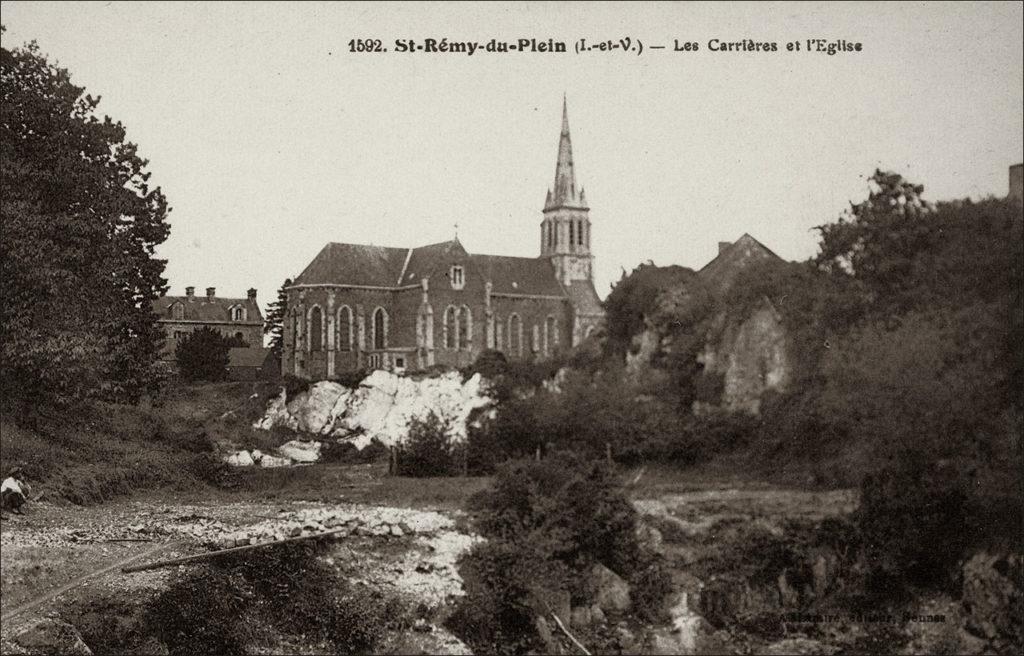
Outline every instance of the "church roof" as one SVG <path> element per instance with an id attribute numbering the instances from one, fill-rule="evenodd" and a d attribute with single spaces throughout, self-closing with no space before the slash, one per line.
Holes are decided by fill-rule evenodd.
<path id="1" fill-rule="evenodd" d="M 331 242 L 326 245 L 294 281 L 294 285 L 315 284 L 342 284 L 381 287 L 393 287 L 401 274 L 409 249 L 378 246 Z"/>
<path id="2" fill-rule="evenodd" d="M 457 238 L 449 241 L 409 249 L 408 262 L 402 275 L 401 285 L 412 284 L 419 284 L 422 278 L 430 279 L 436 275 L 447 275 L 450 265 L 458 263 L 465 263 L 469 256 Z"/>
<path id="3" fill-rule="evenodd" d="M 601 315 L 604 311 L 600 300 L 593 285 L 592 281 L 586 280 L 578 280 L 571 283 L 568 291 L 577 315 Z"/>
<path id="4" fill-rule="evenodd" d="M 490 255 L 470 255 L 471 261 L 477 273 L 492 283 L 492 292 L 499 293 L 556 296 L 565 296 L 566 292 L 558 282 L 557 275 L 551 260 L 544 258 L 532 258 Z"/>
<path id="5" fill-rule="evenodd" d="M 263 323 L 263 319 L 258 303 L 247 298 L 229 298 L 216 296 L 211 300 L 204 296 L 163 296 L 153 303 L 153 309 L 162 319 L 173 320 L 170 307 L 179 301 L 185 309 L 181 320 L 192 321 L 230 322 L 230 308 L 237 306 L 246 307 L 247 320 L 243 322 L 231 322 L 242 324 Z"/>

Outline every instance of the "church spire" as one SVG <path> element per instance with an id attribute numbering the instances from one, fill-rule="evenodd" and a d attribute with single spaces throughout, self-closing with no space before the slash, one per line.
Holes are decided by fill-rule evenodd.
<path id="1" fill-rule="evenodd" d="M 549 191 L 549 196 L 545 203 L 545 209 L 562 206 L 571 207 L 584 207 L 577 192 L 568 117 L 566 98 L 563 94 L 563 114 L 555 176 L 553 190 Z"/>

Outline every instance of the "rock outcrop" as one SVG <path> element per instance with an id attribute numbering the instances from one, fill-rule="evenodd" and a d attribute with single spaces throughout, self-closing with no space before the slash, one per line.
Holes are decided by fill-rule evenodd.
<path id="1" fill-rule="evenodd" d="M 268 430 L 278 426 L 327 437 L 350 439 L 357 448 L 362 448 L 375 439 L 388 447 L 404 442 L 409 421 L 414 418 L 421 418 L 432 412 L 448 422 L 452 442 L 465 441 L 468 420 L 475 409 L 489 407 L 493 403 L 487 392 L 486 384 L 478 373 L 463 383 L 457 371 L 427 378 L 407 377 L 384 371 L 374 371 L 354 390 L 330 381 L 314 383 L 308 390 L 288 399 L 284 392 L 270 404 L 264 417 L 255 423 L 255 427 Z"/>

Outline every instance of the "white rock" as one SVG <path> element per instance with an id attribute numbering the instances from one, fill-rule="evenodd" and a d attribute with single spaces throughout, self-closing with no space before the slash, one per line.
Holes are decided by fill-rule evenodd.
<path id="1" fill-rule="evenodd" d="M 322 446 L 320 442 L 305 442 L 297 440 L 292 440 L 279 447 L 278 451 L 280 455 L 296 462 L 309 463 L 319 461 Z"/>
<path id="2" fill-rule="evenodd" d="M 228 455 L 225 459 L 228 465 L 237 466 L 252 466 L 255 464 L 251 454 L 247 451 L 243 450 Z"/>

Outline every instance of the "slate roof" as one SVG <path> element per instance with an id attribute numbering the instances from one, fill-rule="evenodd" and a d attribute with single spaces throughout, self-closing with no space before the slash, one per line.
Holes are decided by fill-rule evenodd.
<path id="1" fill-rule="evenodd" d="M 604 311 L 600 300 L 591 281 L 573 281 L 568 291 L 577 314 L 582 315 L 601 315 Z"/>
<path id="2" fill-rule="evenodd" d="M 331 242 L 327 244 L 295 280 L 293 284 L 343 284 L 385 287 L 394 287 L 402 271 L 409 249 L 367 245 L 351 244 Z"/>
<path id="3" fill-rule="evenodd" d="M 171 306 L 177 302 L 181 302 L 184 308 L 184 313 L 181 320 L 190 321 L 231 322 L 230 310 L 233 306 L 240 305 L 248 309 L 246 313 L 247 319 L 243 322 L 232 322 L 239 324 L 263 324 L 263 317 L 257 302 L 251 301 L 247 298 L 232 298 L 215 296 L 211 302 L 206 296 L 164 296 L 154 302 L 153 308 L 162 320 L 174 320 L 170 310 Z"/>
<path id="4" fill-rule="evenodd" d="M 231 348 L 229 351 L 229 360 L 228 367 L 262 367 L 272 352 L 270 348 L 256 347 L 246 347 L 244 348 Z"/>
<path id="5" fill-rule="evenodd" d="M 447 276 L 451 264 L 462 263 L 467 267 L 466 277 L 476 276 L 492 282 L 494 292 L 566 297 L 567 293 L 558 282 L 552 262 L 547 258 L 532 258 L 469 254 L 458 240 L 454 240 L 413 248 L 400 248 L 337 243 L 329 243 L 294 281 L 295 285 L 316 284 L 361 285 L 392 288 L 418 284 L 422 278 L 434 279 Z"/>
<path id="6" fill-rule="evenodd" d="M 566 292 L 557 280 L 555 270 L 551 260 L 544 258 L 533 258 L 487 255 L 470 255 L 472 267 L 483 279 L 492 281 L 492 292 L 501 293 L 555 296 L 564 297 Z"/>
<path id="7" fill-rule="evenodd" d="M 718 255 L 698 271 L 699 275 L 712 282 L 719 292 L 725 291 L 732 283 L 741 270 L 752 263 L 757 261 L 774 260 L 782 263 L 784 260 L 763 244 L 746 232 L 741 237 L 730 245 L 721 249 Z"/>

